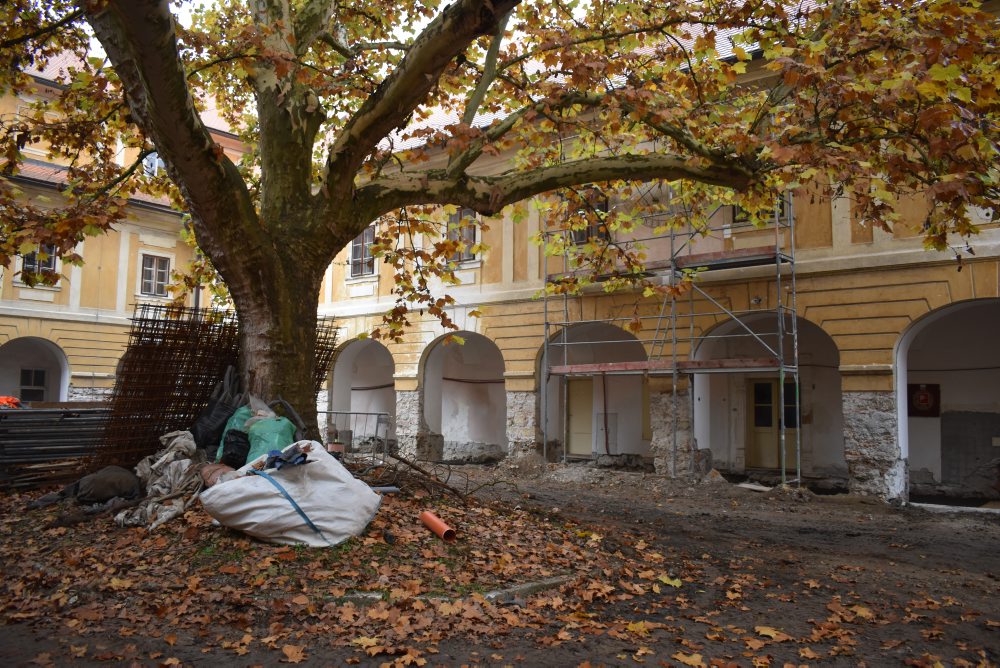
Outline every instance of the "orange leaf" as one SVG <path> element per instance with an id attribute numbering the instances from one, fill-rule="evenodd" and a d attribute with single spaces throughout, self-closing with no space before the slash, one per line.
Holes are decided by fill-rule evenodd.
<path id="1" fill-rule="evenodd" d="M 696 667 L 702 667 L 706 666 L 702 659 L 702 654 L 686 654 L 682 652 L 677 652 L 671 656 L 684 665 Z"/>
<path id="2" fill-rule="evenodd" d="M 282 647 L 282 651 L 286 657 L 288 662 L 293 663 L 297 663 L 302 662 L 305 658 L 305 648 L 302 646 L 286 645 Z"/>

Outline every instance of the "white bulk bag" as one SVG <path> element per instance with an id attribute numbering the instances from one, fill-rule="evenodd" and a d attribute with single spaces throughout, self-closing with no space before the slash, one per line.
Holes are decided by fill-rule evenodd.
<path id="1" fill-rule="evenodd" d="M 382 499 L 369 486 L 357 479 L 316 441 L 301 441 L 286 448 L 310 446 L 306 464 L 265 470 L 261 476 L 249 472 L 255 464 L 267 459 L 265 455 L 238 469 L 239 477 L 218 483 L 202 492 L 200 498 L 205 510 L 223 525 L 269 542 L 294 545 L 305 544 L 314 547 L 332 546 L 361 533 L 377 512 Z"/>

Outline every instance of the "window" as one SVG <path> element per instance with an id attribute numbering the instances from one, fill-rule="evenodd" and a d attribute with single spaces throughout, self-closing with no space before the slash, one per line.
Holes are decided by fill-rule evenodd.
<path id="1" fill-rule="evenodd" d="M 610 238 L 609 232 L 605 222 L 609 209 L 609 198 L 596 188 L 588 188 L 578 194 L 579 199 L 570 204 L 579 206 L 576 210 L 569 213 L 569 223 L 575 227 L 585 220 L 587 226 L 576 229 L 571 229 L 571 237 L 574 244 L 584 244 L 595 238 L 605 240 Z"/>
<path id="2" fill-rule="evenodd" d="M 372 255 L 372 246 L 374 242 L 374 236 L 375 228 L 372 226 L 365 229 L 362 233 L 352 240 L 351 247 L 350 277 L 361 277 L 374 275 L 374 259 Z"/>
<path id="3" fill-rule="evenodd" d="M 140 293 L 145 296 L 166 297 L 170 273 L 170 259 L 162 256 L 143 254 L 141 276 Z"/>
<path id="4" fill-rule="evenodd" d="M 447 236 L 448 240 L 464 243 L 464 247 L 451 256 L 450 260 L 455 263 L 460 263 L 476 260 L 476 255 L 473 249 L 476 243 L 476 214 L 472 209 L 464 208 L 449 217 Z"/>
<path id="5" fill-rule="evenodd" d="M 144 174 L 148 177 L 154 177 L 165 172 L 165 162 L 154 152 L 145 157 L 142 162 Z"/>
<path id="6" fill-rule="evenodd" d="M 39 251 L 28 253 L 22 257 L 21 272 L 36 274 L 44 272 L 54 273 L 56 271 L 57 249 L 55 245 L 49 244 L 42 244 Z"/>
<path id="7" fill-rule="evenodd" d="M 46 373 L 44 369 L 20 369 L 20 394 L 19 398 L 23 401 L 44 401 L 45 397 L 45 379 Z"/>

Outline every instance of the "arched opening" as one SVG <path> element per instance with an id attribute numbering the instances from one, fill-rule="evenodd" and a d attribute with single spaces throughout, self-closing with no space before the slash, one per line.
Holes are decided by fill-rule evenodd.
<path id="1" fill-rule="evenodd" d="M 445 336 L 430 344 L 422 369 L 422 378 L 424 417 L 428 430 L 433 434 L 440 434 L 443 441 L 441 457 L 444 461 L 478 462 L 499 460 L 507 454 L 506 421 L 506 396 L 504 376 L 505 365 L 501 352 L 493 341 L 479 334 L 462 331 L 453 334 L 464 341 L 461 345 Z"/>
<path id="2" fill-rule="evenodd" d="M 51 402 L 67 400 L 70 375 L 69 363 L 62 349 L 53 342 L 37 337 L 22 337 L 6 342 L 0 349 L 0 395 L 15 396 L 25 402 Z"/>
<path id="3" fill-rule="evenodd" d="M 838 350 L 832 338 L 818 326 L 798 317 L 799 375 L 799 403 L 796 411 L 794 378 L 786 373 L 783 406 L 778 370 L 694 374 L 694 433 L 698 449 L 711 449 L 713 466 L 723 472 L 781 471 L 781 425 L 785 425 L 785 470 L 794 471 L 796 467 L 796 442 L 800 443 L 799 462 L 803 476 L 830 479 L 839 483 L 847 478 L 847 467 L 844 455 L 842 393 Z M 770 356 L 762 341 L 774 348 L 777 344 L 777 317 L 772 311 L 723 322 L 708 332 L 694 354 L 695 360 L 758 358 Z M 791 359 L 792 336 L 785 334 L 786 362 Z"/>
<path id="4" fill-rule="evenodd" d="M 348 343 L 339 350 L 333 367 L 329 404 L 331 412 L 327 420 L 328 440 L 336 439 L 350 447 L 363 448 L 365 444 L 375 438 L 394 439 L 395 408 L 394 361 L 391 354 L 385 346 L 374 340 L 356 340 Z"/>
<path id="5" fill-rule="evenodd" d="M 651 437 L 648 385 L 643 375 L 634 373 L 608 373 L 585 375 L 551 375 L 545 386 L 545 431 L 550 451 L 562 450 L 569 458 L 587 458 L 628 455 L 648 456 Z M 579 323 L 552 336 L 549 348 L 547 366 L 569 366 L 583 364 L 647 361 L 647 355 L 643 346 L 630 332 L 606 323 Z"/>
<path id="6" fill-rule="evenodd" d="M 1000 299 L 978 299 L 953 304 L 936 310 L 914 323 L 902 336 L 896 350 L 897 409 L 901 456 L 908 459 L 911 496 L 942 496 L 988 498 L 1000 498 L 1000 348 L 997 344 L 997 333 L 1000 329 Z"/>

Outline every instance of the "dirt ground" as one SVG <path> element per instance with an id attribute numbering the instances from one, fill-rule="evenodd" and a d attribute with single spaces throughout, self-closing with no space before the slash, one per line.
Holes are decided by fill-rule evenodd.
<path id="1" fill-rule="evenodd" d="M 255 603 L 229 594 L 204 597 L 193 589 L 174 595 L 172 606 L 187 595 L 209 606 L 175 617 L 160 608 L 130 619 L 122 610 L 137 599 L 115 598 L 124 586 L 105 588 L 88 609 L 101 614 L 81 617 L 80 608 L 47 602 L 70 591 L 78 573 L 31 583 L 26 572 L 57 569 L 51 557 L 81 549 L 67 540 L 98 540 L 78 526 L 60 535 L 61 547 L 25 548 L 31 520 L 10 518 L 17 511 L 6 505 L 1 560 L 6 577 L 0 614 L 0 660 L 5 665 L 277 665 L 290 662 L 305 665 L 693 665 L 995 666 L 1000 662 L 1000 514 L 968 512 L 932 512 L 916 507 L 893 507 L 868 498 L 815 495 L 794 490 L 751 491 L 723 482 L 687 483 L 653 475 L 581 467 L 522 467 L 460 470 L 475 482 L 495 482 L 479 490 L 475 517 L 452 510 L 468 561 L 436 561 L 459 576 L 463 570 L 496 571 L 479 586 L 432 595 L 426 631 L 399 631 L 400 615 L 416 620 L 427 607 L 422 596 L 408 598 L 404 612 L 394 594 L 376 598 L 375 610 L 339 600 L 320 609 L 276 604 L 248 613 Z M 191 520 L 174 530 L 178 546 L 215 530 Z M 170 621 L 197 616 L 203 628 L 227 620 L 236 636 Z M 371 549 L 382 547 L 389 524 L 370 530 Z M 431 558 L 427 540 L 415 533 L 413 554 Z M 407 528 L 392 526 L 394 549 L 407 540 Z M 255 544 L 244 558 L 260 559 L 267 548 Z M 148 540 L 135 534 L 138 555 L 150 550 Z M 396 627 L 372 626 L 383 613 Z M 153 620 L 137 631 L 129 619 Z M 330 558 L 348 559 L 351 546 Z M 486 589 L 500 595 L 494 602 L 483 597 Z M 290 639 L 267 643 L 266 633 Z M 387 648 L 389 636 L 407 640 Z M 243 633 L 255 642 L 231 640 Z M 176 633 L 162 627 L 177 623 Z"/>

